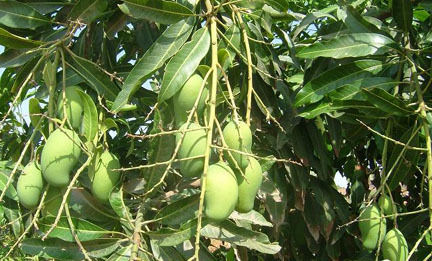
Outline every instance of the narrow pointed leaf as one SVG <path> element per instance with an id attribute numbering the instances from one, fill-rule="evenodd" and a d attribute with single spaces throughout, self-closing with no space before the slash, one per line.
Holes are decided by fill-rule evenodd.
<path id="1" fill-rule="evenodd" d="M 370 90 L 366 89 L 361 90 L 366 96 L 367 100 L 373 104 L 378 108 L 385 112 L 400 116 L 407 116 L 412 114 L 413 112 L 405 103 L 396 97 L 385 91 L 380 89 L 372 89 Z"/>
<path id="2" fill-rule="evenodd" d="M 32 48 L 40 46 L 43 42 L 27 39 L 13 34 L 2 28 L 0 28 L 0 45 L 14 49 Z M 1 2 L 0 0 L 0 4 L 1 6 Z"/>
<path id="3" fill-rule="evenodd" d="M 165 207 L 155 216 L 155 219 L 162 219 L 162 224 L 172 225 L 176 225 L 181 224 L 190 219 L 194 218 L 196 213 L 194 213 L 198 210 L 199 200 L 199 194 L 195 194 L 195 195 L 176 201 Z"/>
<path id="4" fill-rule="evenodd" d="M 5 196 L 13 200 L 18 201 L 18 197 L 17 192 L 14 186 L 12 184 L 8 186 L 6 191 Z M 9 176 L 4 173 L 2 172 L 4 171 L 0 171 L 0 192 L 4 191 L 6 187 L 6 186 Z"/>
<path id="5" fill-rule="evenodd" d="M 89 24 L 90 23 L 96 18 L 100 16 L 105 10 L 107 8 L 108 4 L 107 0 L 97 0 L 93 1 L 83 0 L 79 0 L 75 5 L 70 14 L 69 19 L 72 20 L 78 20 L 85 23 Z"/>
<path id="6" fill-rule="evenodd" d="M 192 11 L 186 7 L 178 3 L 169 1 L 159 0 L 127 0 L 122 4 L 118 7 L 126 14 L 137 19 L 144 19 L 155 22 L 163 24 L 172 24 L 189 17 L 195 15 Z"/>
<path id="7" fill-rule="evenodd" d="M 186 43 L 174 57 L 170 61 L 166 66 L 161 88 L 158 98 L 160 103 L 172 97 L 183 85 L 187 80 L 195 71 L 203 57 L 207 54 L 210 46 L 210 36 L 207 27 L 203 27 L 194 33 L 190 42 Z"/>
<path id="8" fill-rule="evenodd" d="M 364 89 L 370 89 L 379 88 L 387 91 L 399 84 L 401 82 L 396 81 L 391 78 L 383 77 L 369 77 L 367 78 L 360 79 L 348 84 L 340 87 L 330 92 L 328 95 L 332 100 L 366 100 L 366 99 L 361 90 Z"/>
<path id="9" fill-rule="evenodd" d="M 411 1 L 412 0 L 392 0 L 392 14 L 399 28 L 403 30 L 404 32 L 408 32 L 410 29 L 412 24 L 413 16 L 413 7 Z"/>
<path id="10" fill-rule="evenodd" d="M 378 72 L 383 68 L 382 62 L 375 60 L 360 60 L 331 69 L 325 72 L 313 79 L 304 86 L 297 95 L 295 101 L 295 106 L 299 106 L 319 101 L 328 93 L 339 87 L 365 77 L 369 77 Z"/>
<path id="11" fill-rule="evenodd" d="M 391 39 L 381 34 L 369 33 L 357 33 L 346 35 L 324 42 L 318 42 L 302 49 L 297 54 L 297 56 L 303 58 L 330 57 L 337 59 L 349 57 L 358 57 L 370 55 L 376 55 L 385 53 L 390 50 L 390 46 L 395 45 L 395 42 Z"/>
<path id="12" fill-rule="evenodd" d="M 0 67 L 6 68 L 11 67 L 17 67 L 22 65 L 40 53 L 41 52 L 36 52 L 28 53 L 25 51 L 9 49 L 0 54 Z"/>
<path id="13" fill-rule="evenodd" d="M 83 105 L 84 113 L 83 118 L 84 134 L 88 141 L 92 141 L 96 135 L 98 130 L 98 115 L 96 107 L 91 97 L 87 94 L 81 91 L 78 92 L 81 97 L 81 98 Z"/>
<path id="14" fill-rule="evenodd" d="M 31 7 L 23 3 L 16 1 L 0 1 L 0 24 L 13 28 L 35 29 L 41 26 L 50 24 L 49 20 Z"/>
<path id="15" fill-rule="evenodd" d="M 116 98 L 112 107 L 112 111 L 117 111 L 129 101 L 130 97 L 139 89 L 141 84 L 155 71 L 163 65 L 165 61 L 175 54 L 186 41 L 192 31 L 194 18 L 191 18 L 172 25 L 162 33 L 162 34 L 152 45 L 140 59 L 129 74 L 124 83 L 121 91 Z"/>

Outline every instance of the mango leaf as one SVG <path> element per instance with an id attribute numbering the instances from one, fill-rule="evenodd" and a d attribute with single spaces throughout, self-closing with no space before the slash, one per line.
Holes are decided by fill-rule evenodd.
<path id="1" fill-rule="evenodd" d="M 14 49 L 16 49 L 31 48 L 40 46 L 43 42 L 27 39 L 13 34 L 2 28 L 0 28 L 0 45 Z M 0 6 L 2 2 L 0 0 Z"/>
<path id="2" fill-rule="evenodd" d="M 83 260 L 85 258 L 77 244 L 63 241 L 59 239 L 51 238 L 42 241 L 41 239 L 33 238 L 27 238 L 20 244 L 22 253 L 32 256 L 37 256 L 48 259 L 63 260 Z M 110 254 L 118 248 L 120 244 L 117 239 L 102 239 L 93 241 L 85 242 L 83 245 L 90 257 L 101 258 Z"/>
<path id="3" fill-rule="evenodd" d="M 196 219 L 182 226 L 178 229 L 161 228 L 159 231 L 149 232 L 145 233 L 150 237 L 150 239 L 156 241 L 154 242 L 160 246 L 174 246 L 179 244 L 189 239 L 195 235 L 197 227 L 197 221 Z M 203 218 L 203 227 L 209 222 Z"/>
<path id="4" fill-rule="evenodd" d="M 255 225 L 271 227 L 273 226 L 273 224 L 267 221 L 263 215 L 258 212 L 254 210 L 252 210 L 246 213 L 240 213 L 236 211 L 233 212 L 230 216 L 230 218 L 235 220 L 244 221 Z"/>
<path id="5" fill-rule="evenodd" d="M 198 209 L 199 204 L 199 200 L 200 194 L 196 194 L 189 197 L 182 199 L 176 201 L 170 204 L 159 211 L 155 217 L 155 219 L 162 219 L 161 223 L 168 225 L 178 225 L 184 223 L 184 222 L 194 218 Z"/>
<path id="6" fill-rule="evenodd" d="M 356 33 L 354 34 L 344 35 L 328 41 L 315 43 L 298 51 L 297 56 L 301 58 L 331 57 L 336 59 L 350 57 L 359 57 L 363 56 L 383 54 L 389 51 L 391 47 L 397 44 L 391 39 L 383 35 L 374 33 Z"/>
<path id="7" fill-rule="evenodd" d="M 385 91 L 381 89 L 363 89 L 362 91 L 365 96 L 369 102 L 373 104 L 378 108 L 385 112 L 396 115 L 403 116 L 407 116 L 412 114 L 413 110 L 408 107 L 405 103 L 396 97 Z"/>
<path id="8" fill-rule="evenodd" d="M 125 0 L 123 4 L 119 5 L 119 8 L 126 14 L 134 18 L 139 19 L 144 19 L 152 21 L 163 24 L 172 24 L 189 17 L 194 16 L 194 14 L 191 10 L 184 6 L 178 3 L 169 1 L 159 0 Z"/>
<path id="9" fill-rule="evenodd" d="M 20 211 L 17 209 L 11 208 L 4 206 L 3 205 L 4 214 L 7 219 L 11 224 L 12 229 L 13 233 L 17 238 L 21 235 L 24 230 L 23 222 L 22 221 L 20 217 L 21 217 Z"/>
<path id="10" fill-rule="evenodd" d="M 350 109 L 362 109 L 373 110 L 377 108 L 370 103 L 366 101 L 344 100 L 340 101 L 336 100 L 332 102 L 326 102 L 324 101 L 320 103 L 307 106 L 303 108 L 299 114 L 299 116 L 303 117 L 307 119 L 311 119 L 321 114 L 328 113 L 335 111 Z"/>
<path id="11" fill-rule="evenodd" d="M 379 72 L 383 67 L 382 62 L 375 60 L 361 60 L 346 64 L 329 70 L 321 74 L 307 83 L 300 91 L 297 95 L 295 101 L 295 106 L 299 106 L 319 101 L 327 94 L 335 89 L 359 79 L 366 77 L 369 77 Z"/>
<path id="12" fill-rule="evenodd" d="M 38 11 L 39 13 L 44 14 L 50 13 L 55 11 L 64 6 L 71 5 L 71 3 L 63 2 L 51 2 L 46 1 L 42 2 L 26 2 L 26 6 L 27 5 Z"/>
<path id="13" fill-rule="evenodd" d="M 110 219 L 118 220 L 119 217 L 113 216 L 113 211 L 108 209 L 92 196 L 89 192 L 82 188 L 71 189 L 71 193 L 69 205 L 70 209 L 79 214 L 79 217 L 87 220 L 91 220 L 95 221 L 104 222 L 108 221 Z"/>
<path id="14" fill-rule="evenodd" d="M 48 19 L 31 7 L 23 3 L 16 1 L 0 1 L 0 24 L 13 28 L 35 29 L 41 26 L 47 25 L 51 23 Z"/>
<path id="15" fill-rule="evenodd" d="M 81 98 L 83 105 L 84 112 L 83 121 L 84 131 L 84 135 L 87 139 L 87 141 L 93 141 L 94 137 L 97 135 L 98 129 L 98 115 L 96 107 L 91 97 L 83 91 L 79 90 L 78 92 L 81 97 Z"/>
<path id="16" fill-rule="evenodd" d="M 13 184 L 10 184 L 7 189 L 5 195 L 7 197 L 13 200 L 18 202 L 18 197 L 17 192 Z M 9 176 L 5 174 L 3 170 L 0 169 L 0 190 L 1 192 L 5 190 L 5 187 L 7 183 Z"/>
<path id="17" fill-rule="evenodd" d="M 245 228 L 236 226 L 235 224 L 230 221 L 226 220 L 218 225 L 213 224 L 209 224 L 203 227 L 201 231 L 201 235 L 205 237 L 218 239 L 232 243 L 239 246 L 243 246 L 251 249 L 256 250 L 262 253 L 271 254 L 275 254 L 279 252 L 281 248 L 277 243 L 271 243 L 268 238 L 266 234 L 260 232 L 256 232 Z"/>
<path id="18" fill-rule="evenodd" d="M 367 78 L 359 79 L 350 84 L 344 85 L 330 92 L 328 95 L 332 100 L 366 100 L 365 96 L 361 90 L 364 89 L 372 89 L 377 88 L 382 89 L 387 91 L 399 84 L 401 82 L 396 81 L 391 78 L 383 77 L 369 77 Z"/>
<path id="19" fill-rule="evenodd" d="M 131 253 L 133 245 L 131 243 L 130 245 L 123 247 L 119 249 L 108 258 L 107 261 L 128 261 L 131 255 Z"/>
<path id="20" fill-rule="evenodd" d="M 75 233 L 82 242 L 97 239 L 110 232 L 86 220 L 74 217 L 71 217 L 75 229 Z M 66 217 L 61 217 L 57 225 L 48 237 L 53 238 L 58 238 L 70 242 L 74 242 L 75 240 L 70 230 L 68 221 Z M 39 220 L 38 225 L 42 232 L 47 232 L 48 230 L 54 222 L 55 218 L 54 216 L 46 216 Z"/>
<path id="21" fill-rule="evenodd" d="M 131 229 L 133 228 L 131 224 L 132 222 L 132 215 L 131 215 L 129 207 L 127 207 L 124 201 L 123 196 L 123 191 L 122 186 L 120 189 L 112 191 L 110 195 L 109 201 L 112 208 L 117 215 L 121 218 L 126 220 L 126 222 L 122 222 L 122 224 L 126 226 L 127 228 Z"/>
<path id="22" fill-rule="evenodd" d="M 210 45 L 210 35 L 206 26 L 195 32 L 192 36 L 192 39 L 182 47 L 179 51 L 169 62 L 166 66 L 161 88 L 158 98 L 159 102 L 162 102 L 170 98 L 180 89 L 190 76 L 194 73 L 200 62 L 208 52 Z"/>
<path id="23" fill-rule="evenodd" d="M 34 128 L 36 128 L 38 125 L 40 119 L 42 119 L 42 116 L 40 115 L 32 115 L 35 114 L 39 114 L 41 113 L 41 109 L 39 104 L 39 100 L 36 98 L 31 98 L 29 101 L 29 109 L 30 121 Z M 40 129 L 40 124 L 39 127 Z"/>
<path id="24" fill-rule="evenodd" d="M 332 5 L 331 8 L 327 9 L 323 12 L 324 11 L 319 11 L 313 12 L 305 16 L 299 24 L 294 32 L 292 36 L 292 40 L 294 41 L 300 33 L 316 20 L 319 19 L 324 18 L 328 18 L 333 20 L 337 19 L 332 15 L 329 13 L 331 12 L 338 8 L 337 5 Z"/>
<path id="25" fill-rule="evenodd" d="M 130 97 L 137 91 L 142 83 L 155 71 L 163 65 L 165 61 L 175 54 L 186 41 L 192 31 L 194 19 L 190 18 L 191 19 L 184 20 L 172 25 L 165 30 L 140 59 L 133 68 L 127 77 L 122 87 L 121 91 L 116 98 L 112 106 L 112 110 L 116 112 L 129 101 Z"/>
<path id="26" fill-rule="evenodd" d="M 413 18 L 413 7 L 411 1 L 412 0 L 392 0 L 392 15 L 395 20 L 397 25 L 401 29 L 405 32 L 409 31 L 411 27 Z"/>
<path id="27" fill-rule="evenodd" d="M 81 77 L 100 95 L 109 100 L 114 100 L 118 92 L 118 88 L 117 87 L 104 72 L 100 71 L 97 65 L 90 61 L 77 55 L 70 51 L 71 63 L 67 64 Z"/>
<path id="28" fill-rule="evenodd" d="M 107 0 L 99 0 L 91 1 L 83 0 L 79 0 L 75 5 L 70 13 L 69 18 L 71 20 L 78 20 L 85 23 L 89 24 L 95 19 L 100 16 L 104 12 L 108 5 L 108 4 Z"/>
<path id="29" fill-rule="evenodd" d="M 6 68 L 13 67 L 17 67 L 22 65 L 40 53 L 38 52 L 27 53 L 26 51 L 19 50 L 9 49 L 0 54 L 0 67 Z"/>

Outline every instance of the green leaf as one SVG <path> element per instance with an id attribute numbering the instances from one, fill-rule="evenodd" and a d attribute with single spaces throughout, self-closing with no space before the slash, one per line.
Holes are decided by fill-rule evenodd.
<path id="1" fill-rule="evenodd" d="M 295 101 L 295 106 L 299 106 L 319 101 L 328 93 L 342 86 L 361 78 L 368 77 L 379 72 L 383 67 L 382 61 L 372 60 L 360 60 L 352 63 L 346 64 L 326 71 L 310 81 L 303 87 L 297 95 Z"/>
<path id="2" fill-rule="evenodd" d="M 92 22 L 104 12 L 108 5 L 108 4 L 107 0 L 97 0 L 93 1 L 83 0 L 79 0 L 74 6 L 69 16 L 69 20 L 78 20 L 85 23 L 89 24 Z"/>
<path id="3" fill-rule="evenodd" d="M 39 57 L 35 57 L 35 58 L 29 61 L 19 68 L 19 70 L 16 75 L 15 80 L 11 89 L 11 92 L 15 94 L 16 94 L 19 88 L 24 82 L 27 77 L 28 77 L 32 70 L 36 70 L 35 66 L 39 60 Z"/>
<path id="4" fill-rule="evenodd" d="M 103 205 L 96 199 L 87 191 L 83 188 L 71 189 L 71 193 L 69 205 L 70 209 L 77 213 L 79 217 L 83 219 L 97 221 L 101 222 L 105 222 L 111 219 L 118 220 L 118 217 L 112 215 L 115 215 L 112 210 L 108 209 Z"/>
<path id="5" fill-rule="evenodd" d="M 392 114 L 402 116 L 410 116 L 413 112 L 405 103 L 396 97 L 385 91 L 381 89 L 362 89 L 364 95 L 365 94 L 367 100 L 383 111 Z"/>
<path id="6" fill-rule="evenodd" d="M 219 224 L 220 225 L 209 224 L 203 227 L 201 231 L 201 235 L 205 237 L 218 239 L 232 243 L 236 245 L 247 247 L 247 248 L 259 251 L 259 252 L 269 254 L 275 254 L 279 252 L 281 248 L 277 243 L 271 243 L 268 238 L 266 234 L 260 232 L 256 232 L 245 228 L 236 226 L 235 224 L 230 221 L 226 220 Z"/>
<path id="7" fill-rule="evenodd" d="M 332 20 L 336 20 L 336 19 L 333 15 L 329 14 L 331 12 L 338 8 L 337 4 L 332 6 L 324 12 L 320 11 L 310 13 L 304 17 L 297 27 L 292 36 L 292 40 L 294 41 L 300 33 L 316 20 L 322 18 L 328 18 Z"/>
<path id="8" fill-rule="evenodd" d="M 98 129 L 98 113 L 95 105 L 91 97 L 83 91 L 79 90 L 78 94 L 82 97 L 81 98 L 83 105 L 84 112 L 83 121 L 84 131 L 84 135 L 87 139 L 87 141 L 93 141 L 94 137 L 97 135 Z"/>
<path id="9" fill-rule="evenodd" d="M 22 221 L 20 212 L 18 209 L 10 208 L 3 206 L 4 212 L 5 215 L 7 219 L 11 224 L 12 229 L 13 233 L 17 239 L 20 235 L 21 235 L 24 230 L 23 222 Z"/>
<path id="10" fill-rule="evenodd" d="M 317 104 L 313 104 L 304 108 L 299 115 L 300 116 L 309 119 L 315 118 L 317 116 L 324 113 L 329 113 L 335 111 L 350 109 L 355 109 L 362 110 L 360 109 L 373 110 L 377 108 L 370 103 L 365 101 L 345 100 L 340 101 L 336 100 L 332 102 L 322 102 Z"/>
<path id="11" fill-rule="evenodd" d="M 11 48 L 12 49 L 18 49 L 31 48 L 40 46 L 43 42 L 27 39 L 13 34 L 2 28 L 0 28 L 0 45 Z M 2 2 L 0 0 L 0 6 Z"/>
<path id="12" fill-rule="evenodd" d="M 35 29 L 41 26 L 47 25 L 51 23 L 50 21 L 34 9 L 26 4 L 16 1 L 0 1 L 0 24 L 13 28 Z"/>
<path id="13" fill-rule="evenodd" d="M 180 89 L 190 76 L 194 73 L 200 62 L 208 52 L 210 45 L 210 35 L 206 26 L 195 32 L 192 37 L 191 41 L 185 44 L 166 66 L 161 88 L 158 98 L 159 102 L 162 102 L 170 98 Z"/>
<path id="14" fill-rule="evenodd" d="M 194 220 L 177 229 L 162 228 L 159 230 L 145 233 L 151 238 L 149 239 L 156 241 L 157 244 L 161 246 L 174 246 L 179 244 L 189 239 L 194 236 L 197 228 L 197 220 Z M 203 226 L 207 224 L 207 222 L 204 218 L 203 222 Z"/>
<path id="15" fill-rule="evenodd" d="M 110 256 L 107 260 L 108 261 L 129 261 L 129 259 L 131 255 L 133 245 L 131 244 L 127 246 L 121 248 Z"/>
<path id="16" fill-rule="evenodd" d="M 200 195 L 198 194 L 176 201 L 170 204 L 159 211 L 155 217 L 155 219 L 162 219 L 162 224 L 171 225 L 178 225 L 184 223 L 184 222 L 194 218 L 196 215 L 196 211 L 198 210 L 199 200 Z"/>
<path id="17" fill-rule="evenodd" d="M 70 56 L 72 60 L 70 64 L 67 64 L 81 77 L 100 95 L 109 100 L 114 100 L 118 92 L 118 88 L 110 79 L 107 74 L 99 70 L 98 66 L 94 63 L 71 52 L 69 52 Z"/>
<path id="18" fill-rule="evenodd" d="M 412 0 L 392 0 L 392 14 L 399 28 L 403 30 L 404 32 L 408 32 L 410 29 L 412 24 L 413 18 L 413 7 L 411 1 Z"/>
<path id="19" fill-rule="evenodd" d="M 39 52 L 33 52 L 29 53 L 26 51 L 17 50 L 11 49 L 9 49 L 0 54 L 0 67 L 7 68 L 12 67 L 16 67 L 20 66 L 24 64 L 35 56 L 39 54 Z"/>
<path id="20" fill-rule="evenodd" d="M 252 210 L 246 213 L 240 213 L 236 211 L 233 212 L 230 216 L 230 218 L 235 219 L 233 220 L 245 221 L 252 224 L 262 226 L 272 227 L 274 225 L 273 224 L 267 221 L 263 215 L 258 212 L 254 210 Z"/>
<path id="21" fill-rule="evenodd" d="M 189 17 L 195 15 L 192 11 L 186 7 L 178 3 L 169 1 L 159 0 L 125 0 L 123 4 L 119 5 L 119 7 L 124 13 L 137 19 L 144 19 L 152 21 L 163 24 L 172 24 Z"/>
<path id="22" fill-rule="evenodd" d="M 75 232 L 81 242 L 97 239 L 109 233 L 110 232 L 86 220 L 74 217 L 71 217 L 72 221 L 74 225 Z M 57 225 L 48 236 L 52 238 L 58 238 L 70 242 L 74 242 L 75 240 L 70 230 L 68 221 L 66 217 L 61 217 Z M 54 222 L 55 218 L 54 216 L 46 216 L 39 220 L 38 225 L 42 232 L 47 232 L 50 228 Z"/>
<path id="23" fill-rule="evenodd" d="M 39 13 L 44 14 L 50 13 L 55 11 L 64 6 L 71 5 L 71 3 L 61 2 L 50 2 L 46 1 L 42 2 L 36 1 L 38 2 L 26 2 L 26 6 L 27 5 L 38 11 Z"/>
<path id="24" fill-rule="evenodd" d="M 367 78 L 359 79 L 350 84 L 344 85 L 330 92 L 328 95 L 331 99 L 336 100 L 366 100 L 366 99 L 361 90 L 364 89 L 370 89 L 379 88 L 387 91 L 399 84 L 401 82 L 396 81 L 391 78 L 383 77 L 369 77 Z"/>
<path id="25" fill-rule="evenodd" d="M 17 192 L 13 184 L 10 184 L 7 189 L 5 195 L 7 197 L 13 200 L 18 202 L 18 197 Z M 9 176 L 5 174 L 3 169 L 2 171 L 0 168 L 0 192 L 4 191 L 6 187 L 6 186 Z"/>
<path id="26" fill-rule="evenodd" d="M 336 59 L 350 57 L 358 57 L 372 55 L 384 54 L 390 50 L 390 46 L 394 46 L 395 42 L 391 39 L 381 34 L 369 33 L 356 33 L 354 34 L 344 35 L 325 42 L 318 42 L 311 45 L 300 50 L 297 54 L 298 57 L 303 58 L 330 57 Z"/>
<path id="27" fill-rule="evenodd" d="M 109 201 L 112 208 L 117 215 L 121 218 L 127 220 L 127 222 L 123 222 L 121 223 L 130 229 L 134 229 L 133 228 L 131 224 L 132 220 L 132 215 L 131 215 L 129 207 L 125 204 L 123 197 L 123 191 L 122 186 L 120 189 L 112 191 L 110 195 Z"/>
<path id="28" fill-rule="evenodd" d="M 36 98 L 31 98 L 29 101 L 29 112 L 31 124 L 32 124 L 35 129 L 37 125 L 38 127 L 39 120 L 43 118 L 42 117 L 41 115 L 32 115 L 35 114 L 39 114 L 41 113 L 41 109 L 39 105 L 39 100 Z M 39 127 L 40 129 L 40 124 Z"/>
<path id="29" fill-rule="evenodd" d="M 23 253 L 31 256 L 37 256 L 49 259 L 52 258 L 58 260 L 82 260 L 85 258 L 77 244 L 63 241 L 59 239 L 51 238 L 42 241 L 41 239 L 33 238 L 27 238 L 20 244 L 21 248 L 20 248 Z M 110 254 L 118 248 L 120 244 L 117 239 L 101 239 L 99 240 L 85 242 L 83 245 L 90 257 L 101 258 Z"/>
<path id="30" fill-rule="evenodd" d="M 194 18 L 189 18 L 191 19 L 184 20 L 172 25 L 165 30 L 140 59 L 136 64 L 127 77 L 124 83 L 121 91 L 116 98 L 112 107 L 113 111 L 117 112 L 122 106 L 126 104 L 135 92 L 139 89 L 141 84 L 155 71 L 163 65 L 165 61 L 175 54 L 186 41 L 192 31 Z"/>

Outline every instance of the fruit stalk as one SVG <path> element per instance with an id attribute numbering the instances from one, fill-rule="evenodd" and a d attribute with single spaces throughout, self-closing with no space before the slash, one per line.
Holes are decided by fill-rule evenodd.
<path id="1" fill-rule="evenodd" d="M 202 225 L 203 208 L 204 204 L 204 198 L 206 186 L 206 180 L 209 164 L 211 150 L 212 138 L 213 140 L 212 132 L 215 119 L 216 98 L 217 90 L 217 73 L 218 55 L 217 36 L 216 19 L 212 14 L 209 18 L 209 22 L 211 38 L 211 58 L 212 81 L 210 89 L 210 114 L 208 122 L 206 151 L 204 161 L 204 166 L 203 173 L 201 179 L 201 190 L 199 206 L 197 228 L 195 242 L 195 250 L 194 255 L 191 259 L 199 260 L 200 236 L 200 232 Z M 213 11 L 213 7 L 210 0 L 206 0 L 205 5 L 206 3 L 207 10 L 211 12 Z"/>

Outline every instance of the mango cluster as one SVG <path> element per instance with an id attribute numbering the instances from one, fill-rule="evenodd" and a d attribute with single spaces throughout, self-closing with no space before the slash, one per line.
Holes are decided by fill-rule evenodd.
<path id="1" fill-rule="evenodd" d="M 396 227 L 387 232 L 387 224 L 386 219 L 381 215 L 391 215 L 393 212 L 393 206 L 390 199 L 387 195 L 384 195 L 379 198 L 378 204 L 374 203 L 362 210 L 362 211 L 359 217 L 359 227 L 362 239 L 363 247 L 369 251 L 374 251 L 380 243 L 384 259 L 392 261 L 402 261 L 407 259 L 408 253 L 408 246 L 406 240 L 401 232 Z"/>
<path id="2" fill-rule="evenodd" d="M 246 154 L 251 154 L 252 140 L 252 134 L 248 125 L 241 121 L 232 120 L 227 123 L 223 130 L 222 136 L 228 148 L 224 153 L 224 159 L 210 165 L 207 173 L 204 203 L 206 217 L 215 222 L 225 220 L 235 208 L 238 212 L 248 212 L 253 209 L 255 197 L 262 182 L 262 170 L 258 160 Z M 195 73 L 173 97 L 173 104 L 176 124 L 179 131 L 176 135 L 176 144 L 183 138 L 176 157 L 180 160 L 180 171 L 183 176 L 189 178 L 200 177 L 203 172 L 207 141 L 207 131 L 198 123 L 193 122 L 193 118 L 187 123 L 188 116 L 197 101 L 196 114 L 200 120 L 205 110 L 205 103 L 208 96 L 208 91 L 206 85 L 199 100 L 198 95 L 203 84 L 203 79 Z"/>
<path id="3" fill-rule="evenodd" d="M 66 87 L 64 100 L 60 93 L 57 104 L 57 115 L 59 119 L 64 120 L 64 112 L 66 112 L 67 123 L 64 127 L 56 129 L 49 135 L 41 152 L 41 162 L 32 161 L 26 165 L 18 179 L 17 186 L 17 192 L 19 200 L 24 207 L 31 209 L 38 205 L 44 185 L 44 181 L 50 185 L 46 198 L 44 207 L 41 213 L 55 215 L 61 203 L 64 189 L 71 181 L 71 173 L 75 169 L 82 154 L 81 147 L 81 140 L 78 133 L 81 127 L 84 108 L 78 91 L 82 91 L 80 87 L 76 86 Z M 114 170 L 120 167 L 119 161 L 116 156 L 106 150 L 96 159 L 90 167 L 88 173 L 92 182 L 91 190 L 94 196 L 98 199 L 103 202 L 107 201 L 112 190 L 119 178 L 119 172 Z"/>

